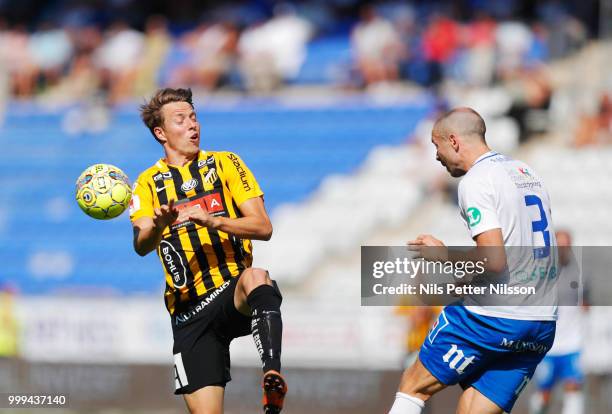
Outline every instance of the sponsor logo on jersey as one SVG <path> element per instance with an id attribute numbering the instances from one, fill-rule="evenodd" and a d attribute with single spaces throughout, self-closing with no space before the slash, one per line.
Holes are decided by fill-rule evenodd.
<path id="1" fill-rule="evenodd" d="M 190 320 L 197 315 L 209 305 L 230 285 L 230 281 L 225 281 L 223 284 L 202 299 L 194 305 L 188 310 L 175 316 L 175 325 L 178 326 Z"/>
<path id="2" fill-rule="evenodd" d="M 185 198 L 176 202 L 175 207 L 180 211 L 192 207 L 203 209 L 213 216 L 218 216 L 225 215 L 225 210 L 222 201 L 221 195 L 218 193 L 213 193 L 211 194 L 203 195 L 193 199 Z M 172 223 L 171 228 L 172 230 L 184 227 L 192 223 L 189 219 L 181 222 L 178 220 Z"/>
<path id="3" fill-rule="evenodd" d="M 224 211 L 220 194 L 216 193 L 211 194 L 207 195 L 204 198 L 206 209 L 209 213 L 215 213 L 219 212 Z"/>
<path id="4" fill-rule="evenodd" d="M 215 162 L 214 156 L 211 155 L 205 159 L 199 160 L 197 166 L 198 164 L 198 168 L 204 168 L 202 167 L 213 165 Z"/>
<path id="5" fill-rule="evenodd" d="M 452 344 L 449 350 L 442 358 L 444 362 L 448 364 L 449 368 L 454 369 L 459 375 L 463 374 L 465 370 L 469 365 L 473 363 L 475 356 L 467 357 L 464 353 L 456 344 Z"/>
<path id="6" fill-rule="evenodd" d="M 153 180 L 156 181 L 172 179 L 172 173 L 169 171 L 165 172 L 160 172 L 153 176 Z"/>
<path id="7" fill-rule="evenodd" d="M 238 173 L 243 187 L 245 191 L 250 191 L 251 189 L 250 185 L 246 177 L 247 173 L 241 164 L 237 156 L 232 153 L 231 152 L 228 156 L 228 157 L 232 162 Z"/>
<path id="8" fill-rule="evenodd" d="M 540 354 L 544 354 L 548 352 L 549 348 L 547 345 L 532 341 L 512 340 L 505 337 L 501 341 L 500 345 L 505 348 L 511 350 L 515 352 L 532 352 Z"/>
<path id="9" fill-rule="evenodd" d="M 185 192 L 187 192 L 193 190 L 198 184 L 198 180 L 194 178 L 191 179 L 185 182 L 181 185 L 181 190 Z"/>
<path id="10" fill-rule="evenodd" d="M 160 243 L 160 255 L 163 263 L 167 271 L 171 277 L 175 288 L 181 288 L 185 286 L 186 282 L 186 268 L 179 254 L 171 243 L 163 239 Z"/>
<path id="11" fill-rule="evenodd" d="M 531 175 L 527 168 L 520 168 L 519 166 L 518 170 L 521 174 L 531 177 Z"/>
<path id="12" fill-rule="evenodd" d="M 469 227 L 473 227 L 480 223 L 482 217 L 481 213 L 479 209 L 475 207 L 471 207 L 467 209 L 467 213 L 468 223 Z"/>

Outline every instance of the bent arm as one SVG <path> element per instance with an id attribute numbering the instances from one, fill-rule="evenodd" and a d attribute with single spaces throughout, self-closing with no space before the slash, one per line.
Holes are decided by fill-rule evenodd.
<path id="1" fill-rule="evenodd" d="M 465 261 L 466 259 L 472 262 L 485 261 L 485 268 L 488 272 L 499 273 L 506 269 L 507 261 L 504 245 L 502 232 L 500 228 L 490 229 L 479 234 L 474 237 L 477 247 L 466 252 L 449 250 L 449 260 L 454 261 Z"/>
<path id="2" fill-rule="evenodd" d="M 238 218 L 214 217 L 210 227 L 236 236 L 242 238 L 265 241 L 270 240 L 273 230 L 271 222 L 266 211 L 262 197 L 256 197 L 244 201 L 239 207 L 242 217 Z"/>
<path id="3" fill-rule="evenodd" d="M 139 256 L 144 256 L 157 248 L 162 239 L 163 229 L 156 226 L 152 218 L 148 217 L 143 217 L 136 220 L 133 224 L 134 235 L 133 242 L 134 249 Z"/>

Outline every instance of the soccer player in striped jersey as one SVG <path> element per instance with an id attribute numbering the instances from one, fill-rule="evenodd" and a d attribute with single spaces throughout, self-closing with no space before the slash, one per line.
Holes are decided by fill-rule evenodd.
<path id="1" fill-rule="evenodd" d="M 264 413 L 280 413 L 287 388 L 280 371 L 282 324 L 280 309 L 282 298 L 277 286 L 266 270 L 252 268 L 252 239 L 269 240 L 272 233 L 272 226 L 264 205 L 263 193 L 250 170 L 236 154 L 229 152 L 209 152 L 200 149 L 200 124 L 194 110 L 191 89 L 160 89 L 141 109 L 141 118 L 156 140 L 162 145 L 165 156 L 141 174 L 135 182 L 130 209 L 134 232 L 134 249 L 142 257 L 155 249 L 160 259 L 165 273 L 166 286 L 164 299 L 171 318 L 174 340 L 175 394 L 182 394 L 191 413 L 223 413 L 224 386 L 231 380 L 229 346 L 232 339 L 252 333 L 263 365 L 263 397 Z"/>
<path id="2" fill-rule="evenodd" d="M 453 177 L 463 177 L 459 185 L 459 205 L 464 222 L 477 247 L 469 252 L 448 252 L 441 241 L 430 235 L 421 235 L 408 243 L 412 250 L 419 251 L 422 257 L 441 261 L 454 260 L 486 261 L 486 270 L 507 283 L 509 287 L 529 285 L 541 292 L 535 303 L 530 296 L 478 295 L 466 294 L 461 302 L 445 307 L 431 329 L 421 348 L 417 361 L 404 372 L 396 398 L 389 414 L 420 414 L 427 400 L 445 387 L 459 383 L 464 390 L 457 406 L 457 414 L 498 414 L 511 411 L 519 395 L 533 375 L 536 367 L 553 344 L 557 306 L 554 285 L 556 280 L 557 258 L 555 237 L 551 219 L 550 198 L 540 178 L 524 163 L 490 150 L 485 141 L 486 124 L 477 112 L 469 108 L 457 108 L 445 114 L 435 122 L 432 132 L 432 142 L 437 149 L 436 157 Z M 484 283 L 476 277 L 472 283 Z"/>

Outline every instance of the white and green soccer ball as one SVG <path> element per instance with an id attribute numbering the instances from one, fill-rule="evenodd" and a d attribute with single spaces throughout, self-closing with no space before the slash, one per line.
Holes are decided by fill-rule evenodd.
<path id="1" fill-rule="evenodd" d="M 128 207 L 131 197 L 131 188 L 127 176 L 122 170 L 115 166 L 108 164 L 96 164 L 87 168 L 78 178 L 76 184 L 76 200 L 80 208 L 88 215 L 96 219 L 106 220 L 117 217 Z"/>

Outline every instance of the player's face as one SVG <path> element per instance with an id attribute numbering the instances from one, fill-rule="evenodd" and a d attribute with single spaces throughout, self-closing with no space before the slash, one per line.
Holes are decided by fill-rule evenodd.
<path id="1" fill-rule="evenodd" d="M 161 109 L 163 121 L 162 132 L 162 139 L 166 140 L 165 145 L 170 150 L 174 151 L 182 155 L 190 156 L 199 153 L 200 133 L 200 125 L 197 120 L 195 112 L 189 103 L 185 102 L 174 102 L 164 105 Z"/>
<path id="2" fill-rule="evenodd" d="M 465 172 L 459 165 L 459 158 L 449 139 L 443 137 L 440 133 L 433 129 L 432 134 L 432 142 L 436 149 L 436 160 L 440 162 L 447 170 L 451 176 L 456 177 L 464 176 Z"/>

